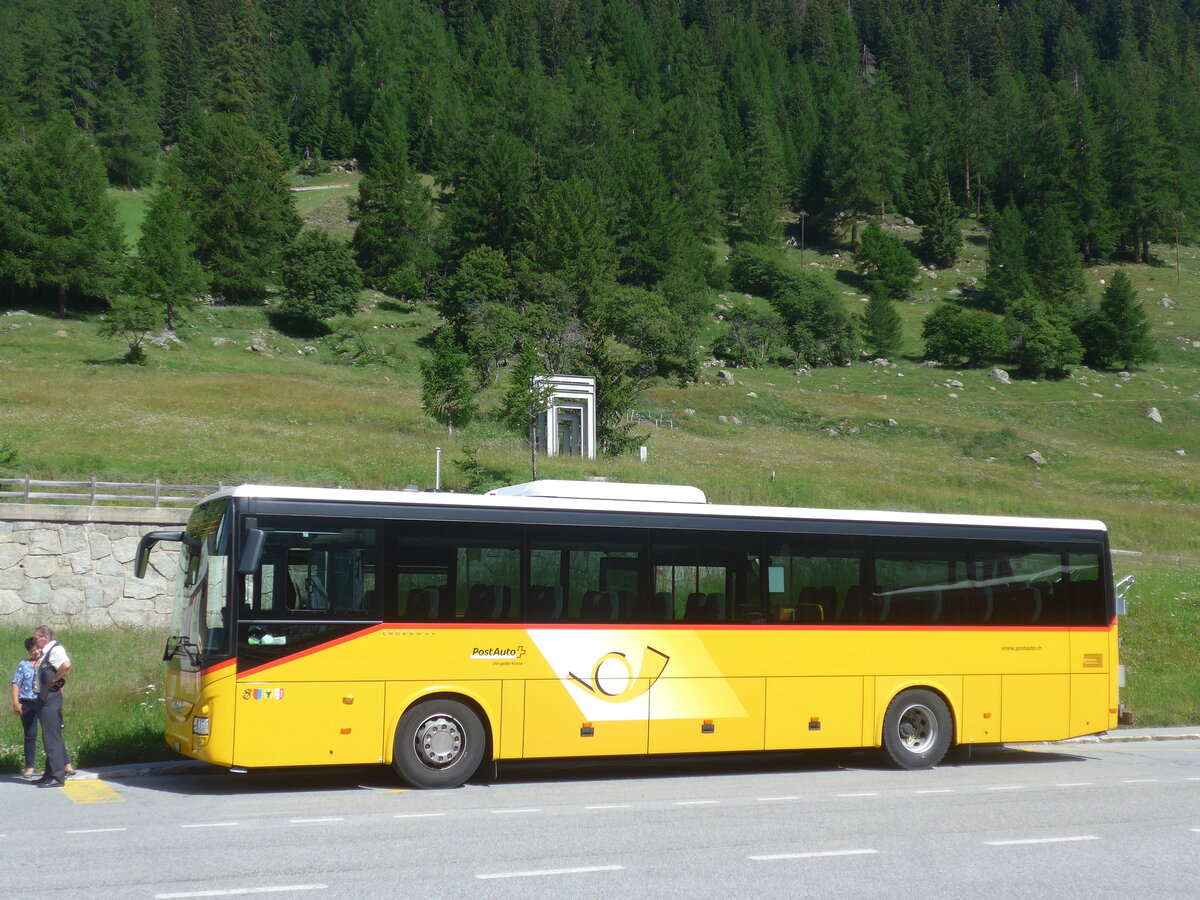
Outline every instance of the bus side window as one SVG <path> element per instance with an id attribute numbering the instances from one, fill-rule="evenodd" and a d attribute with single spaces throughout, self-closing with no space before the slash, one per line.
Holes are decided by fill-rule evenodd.
<path id="1" fill-rule="evenodd" d="M 379 619 L 382 611 L 382 598 L 376 582 L 379 556 L 377 526 L 348 520 L 332 519 L 320 521 L 320 530 L 314 530 L 314 520 L 308 519 L 301 524 L 285 517 L 265 516 L 259 521 L 265 536 L 261 565 L 254 582 L 255 596 L 247 596 L 250 616 L 327 619 Z"/>

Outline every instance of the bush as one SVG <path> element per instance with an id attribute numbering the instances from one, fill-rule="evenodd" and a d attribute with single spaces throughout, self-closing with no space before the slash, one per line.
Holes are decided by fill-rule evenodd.
<path id="1" fill-rule="evenodd" d="M 1045 377 L 1059 379 L 1067 376 L 1072 365 L 1079 363 L 1083 355 L 1082 345 L 1065 317 L 1052 313 L 1039 301 L 1025 298 L 1010 305 L 1010 314 L 1006 320 L 1013 349 L 1013 358 L 1023 374 L 1033 378 Z"/>
<path id="2" fill-rule="evenodd" d="M 923 323 L 922 336 L 925 341 L 925 358 L 954 366 L 978 367 L 988 360 L 1004 358 L 1008 348 L 1008 336 L 1001 317 L 981 310 L 966 310 L 955 304 L 947 303 L 941 305 L 926 317 Z"/>
<path id="3" fill-rule="evenodd" d="M 144 346 L 146 336 L 162 325 L 162 307 L 148 299 L 137 297 L 123 297 L 111 301 L 108 317 L 99 330 L 102 335 L 123 340 L 128 347 L 123 359 L 127 364 L 145 365 L 147 359 Z"/>
<path id="4" fill-rule="evenodd" d="M 772 249 L 750 244 L 739 244 L 729 258 L 734 289 L 765 296 L 788 327 L 789 343 L 798 356 L 808 365 L 844 365 L 854 360 L 859 348 L 858 335 L 853 321 L 845 311 L 833 289 L 816 275 L 787 268 L 781 255 Z"/>
<path id="5" fill-rule="evenodd" d="M 744 308 L 736 308 L 726 316 L 726 331 L 715 340 L 712 347 L 714 355 L 733 366 L 751 368 L 762 365 L 787 365 L 792 355 L 787 345 L 788 329 L 782 318 L 776 313 Z"/>
<path id="6" fill-rule="evenodd" d="M 322 231 L 310 230 L 301 233 L 291 244 L 284 255 L 282 270 L 283 287 L 278 308 L 280 314 L 301 324 L 312 327 L 337 315 L 349 315 L 356 312 L 362 284 L 361 274 L 348 248 Z"/>

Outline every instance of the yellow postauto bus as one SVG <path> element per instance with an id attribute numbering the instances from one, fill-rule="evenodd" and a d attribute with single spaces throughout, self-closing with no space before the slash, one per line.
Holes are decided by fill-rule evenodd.
<path id="1" fill-rule="evenodd" d="M 223 490 L 198 503 L 184 532 L 152 532 L 138 548 L 139 575 L 158 541 L 180 542 L 180 575 L 167 658 L 166 740 L 178 753 L 230 768 L 382 763 L 417 788 L 459 786 L 485 764 L 527 759 L 874 747 L 905 769 L 936 765 L 953 745 L 1062 739 L 1112 729 L 1119 717 L 1117 611 L 1106 528 L 1094 521 L 710 505 L 700 490 L 681 486 L 541 481 L 479 495 L 251 486 Z"/>

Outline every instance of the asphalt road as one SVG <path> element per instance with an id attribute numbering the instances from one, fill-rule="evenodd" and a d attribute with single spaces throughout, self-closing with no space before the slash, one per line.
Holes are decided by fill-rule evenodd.
<path id="1" fill-rule="evenodd" d="M 386 768 L 259 772 L 239 775 L 199 768 L 174 774 L 74 779 L 64 789 L 38 789 L 18 780 L 0 781 L 0 898 L 180 898 L 257 896 L 310 898 L 377 897 L 888 897 L 1088 897 L 1200 897 L 1200 740 L 992 747 L 925 772 L 890 770 L 864 754 L 746 757 L 612 765 L 508 766 L 499 779 L 441 792 L 404 791 Z"/>

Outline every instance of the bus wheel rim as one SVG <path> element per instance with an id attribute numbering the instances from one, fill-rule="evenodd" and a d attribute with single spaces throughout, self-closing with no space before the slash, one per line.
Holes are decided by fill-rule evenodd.
<path id="1" fill-rule="evenodd" d="M 917 703 L 906 708 L 899 718 L 897 730 L 900 741 L 907 750 L 914 753 L 924 753 L 936 742 L 938 729 L 936 717 L 928 707 Z"/>
<path id="2" fill-rule="evenodd" d="M 455 718 L 444 714 L 437 714 L 426 719 L 417 727 L 415 735 L 415 745 L 418 756 L 426 765 L 441 768 L 451 765 L 462 755 L 465 739 L 465 729 Z"/>

